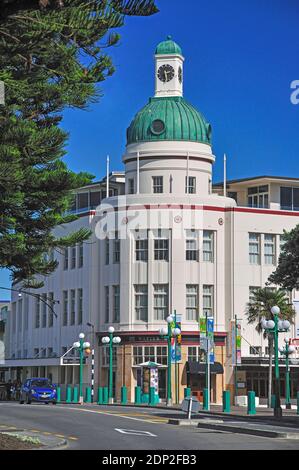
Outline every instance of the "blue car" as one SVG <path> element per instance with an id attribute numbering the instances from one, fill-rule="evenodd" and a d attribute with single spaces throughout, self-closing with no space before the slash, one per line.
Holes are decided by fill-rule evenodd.
<path id="1" fill-rule="evenodd" d="M 32 379 L 27 379 L 21 388 L 20 395 L 20 404 L 24 404 L 24 402 L 30 405 L 32 401 L 43 402 L 47 404 L 50 402 L 56 405 L 57 401 L 57 394 L 56 385 L 51 383 L 51 381 L 47 378 L 30 378 Z"/>

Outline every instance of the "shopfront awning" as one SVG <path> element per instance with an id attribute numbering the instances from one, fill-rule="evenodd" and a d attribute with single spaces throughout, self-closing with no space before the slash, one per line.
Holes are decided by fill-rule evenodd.
<path id="1" fill-rule="evenodd" d="M 187 362 L 186 364 L 187 370 L 187 374 L 205 374 L 206 372 L 206 364 L 195 361 L 191 361 L 193 362 Z M 210 373 L 213 374 L 223 374 L 224 370 L 222 364 L 218 362 L 213 363 L 215 364 L 210 364 Z"/>

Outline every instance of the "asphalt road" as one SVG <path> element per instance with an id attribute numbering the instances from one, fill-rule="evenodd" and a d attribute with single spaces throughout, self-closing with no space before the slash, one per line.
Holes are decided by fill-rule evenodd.
<path id="1" fill-rule="evenodd" d="M 168 416 L 179 417 L 180 413 L 175 411 L 109 406 L 90 406 L 66 405 L 60 404 L 56 406 L 43 404 L 21 405 L 17 403 L 1 402 L 0 407 L 0 430 L 5 426 L 14 426 L 19 428 L 63 436 L 68 440 L 68 449 L 93 450 L 214 450 L 222 449 L 246 450 L 284 450 L 294 450 L 299 448 L 299 441 L 274 439 L 209 430 L 199 429 L 192 427 L 180 427 L 167 424 Z"/>

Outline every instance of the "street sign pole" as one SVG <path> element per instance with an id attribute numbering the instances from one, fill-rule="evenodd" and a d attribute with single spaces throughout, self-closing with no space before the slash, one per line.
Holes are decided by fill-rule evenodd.
<path id="1" fill-rule="evenodd" d="M 210 409 L 210 340 L 208 334 L 208 320 L 207 311 L 206 314 L 206 338 L 207 342 L 206 359 L 206 387 L 208 391 L 208 395 L 206 407 L 207 411 L 211 410 Z"/>

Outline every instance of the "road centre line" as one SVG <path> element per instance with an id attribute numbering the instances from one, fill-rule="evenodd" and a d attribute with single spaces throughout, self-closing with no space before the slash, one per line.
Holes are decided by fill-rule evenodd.
<path id="1" fill-rule="evenodd" d="M 130 416 L 127 416 L 122 414 L 118 414 L 102 411 L 91 410 L 83 408 L 66 407 L 62 407 L 65 409 L 74 410 L 92 413 L 99 414 L 116 417 L 121 417 L 127 419 L 143 422 L 151 422 L 156 424 L 159 422 L 155 420 L 155 417 L 151 417 L 149 414 L 149 416 L 152 420 L 152 421 L 148 419 L 143 419 Z M 161 421 L 160 424 L 162 424 Z M 167 422 L 166 420 L 165 423 Z"/>

